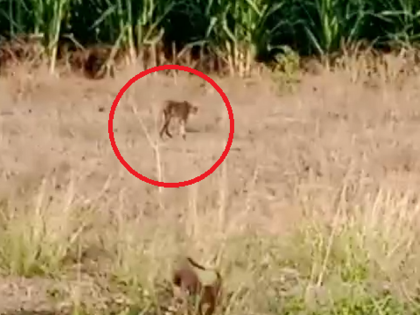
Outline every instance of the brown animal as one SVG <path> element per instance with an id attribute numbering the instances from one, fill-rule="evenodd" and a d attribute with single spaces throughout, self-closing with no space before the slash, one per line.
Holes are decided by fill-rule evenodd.
<path id="1" fill-rule="evenodd" d="M 188 256 L 187 258 L 182 258 L 176 267 L 173 272 L 172 282 L 180 291 L 181 298 L 185 298 L 185 293 L 188 296 L 192 296 L 198 299 L 198 311 L 200 315 L 212 315 L 219 301 L 221 294 L 222 279 L 218 271 L 207 269 L 200 265 Z M 203 312 L 203 307 L 206 310 Z"/>
<path id="2" fill-rule="evenodd" d="M 164 131 L 171 139 L 172 137 L 169 131 L 169 126 L 172 119 L 177 119 L 179 124 L 180 133 L 185 141 L 186 135 L 185 127 L 189 117 L 192 114 L 196 115 L 198 111 L 198 107 L 193 105 L 187 101 L 179 102 L 181 101 L 166 100 L 164 104 L 162 111 L 163 117 L 163 121 L 162 126 L 160 130 L 160 136 L 162 139 Z"/>
<path id="3" fill-rule="evenodd" d="M 112 48 L 108 46 L 95 46 L 89 51 L 86 57 L 84 66 L 84 70 L 85 74 L 88 78 L 97 80 L 105 78 L 108 74 L 111 78 L 115 78 L 115 69 L 114 60 L 110 59 L 112 52 Z"/>
<path id="4" fill-rule="evenodd" d="M 112 51 L 112 47 L 104 45 L 97 45 L 87 50 L 77 47 L 73 47 L 70 45 L 62 45 L 60 52 L 62 58 L 67 59 L 72 70 L 78 71 L 82 71 L 86 78 L 94 80 L 98 80 L 103 79 L 108 76 L 114 79 L 115 75 L 115 69 L 116 63 L 119 59 L 119 55 L 113 56 Z"/>

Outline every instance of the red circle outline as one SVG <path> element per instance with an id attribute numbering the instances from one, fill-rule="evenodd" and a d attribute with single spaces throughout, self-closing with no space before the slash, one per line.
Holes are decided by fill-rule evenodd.
<path id="1" fill-rule="evenodd" d="M 109 136 L 112 147 L 116 156 L 123 166 L 133 175 L 145 182 L 159 187 L 172 188 L 176 188 L 183 187 L 194 184 L 204 179 L 216 170 L 226 158 L 232 145 L 234 132 L 234 120 L 232 107 L 227 97 L 221 88 L 209 77 L 205 74 L 195 69 L 186 66 L 176 65 L 163 65 L 147 69 L 132 77 L 122 88 L 117 95 L 113 103 L 109 114 L 108 129 Z M 230 124 L 230 131 L 226 147 L 221 156 L 212 167 L 202 174 L 192 179 L 186 181 L 175 183 L 169 183 L 156 181 L 144 176 L 133 169 L 124 159 L 118 149 L 115 140 L 113 128 L 113 121 L 116 108 L 122 96 L 133 83 L 147 75 L 161 70 L 178 70 L 188 72 L 196 75 L 210 83 L 222 98 L 226 106 L 228 112 Z"/>

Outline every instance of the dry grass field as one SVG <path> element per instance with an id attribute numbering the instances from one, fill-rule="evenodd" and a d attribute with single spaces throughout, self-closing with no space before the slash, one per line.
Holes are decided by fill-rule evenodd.
<path id="1" fill-rule="evenodd" d="M 54 78 L 40 72 L 32 74 L 17 70 L 14 77 L 0 79 L 0 275 L 0 314 L 34 314 L 41 311 L 50 314 L 162 314 L 156 305 L 161 303 L 159 284 L 167 278 L 173 258 L 180 253 L 188 254 L 204 264 L 220 268 L 228 295 L 218 313 L 235 315 L 252 314 L 415 314 L 420 312 L 420 244 L 419 240 L 420 182 L 420 77 L 408 77 L 402 86 L 379 78 L 375 85 L 351 81 L 353 71 L 349 69 L 304 76 L 293 92 L 279 92 L 278 81 L 267 78 L 248 80 L 213 77 L 230 99 L 235 119 L 235 130 L 232 148 L 224 162 L 214 173 L 195 185 L 179 188 L 158 188 L 140 181 L 122 166 L 113 152 L 108 135 L 108 118 L 112 103 L 119 90 L 138 70 L 122 72 L 114 79 L 91 81 L 75 77 Z M 228 116 L 223 101 L 210 85 L 190 76 L 164 77 L 159 75 L 136 82 L 124 96 L 117 107 L 114 123 L 115 139 L 122 156 L 135 170 L 152 179 L 173 182 L 192 179 L 210 168 L 225 148 L 229 131 Z M 157 140 L 158 105 L 166 98 L 185 99 L 199 105 L 198 115 L 190 120 L 186 142 L 174 132 L 174 139 Z"/>

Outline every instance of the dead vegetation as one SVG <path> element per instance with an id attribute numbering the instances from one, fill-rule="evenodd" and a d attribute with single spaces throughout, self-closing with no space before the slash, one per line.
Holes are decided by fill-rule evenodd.
<path id="1" fill-rule="evenodd" d="M 67 314 L 160 314 L 167 311 L 173 294 L 162 284 L 172 281 L 195 294 L 204 288 L 203 301 L 212 306 L 220 288 L 214 272 L 207 287 L 198 274 L 202 268 L 188 260 L 174 266 L 174 257 L 181 251 L 203 263 L 215 257 L 223 279 L 223 299 L 213 314 L 280 314 L 287 313 L 320 314 L 418 314 L 419 252 L 419 195 L 416 188 L 420 182 L 418 104 L 420 82 L 416 74 L 416 57 L 408 53 L 384 56 L 370 68 L 370 54 L 352 54 L 337 59 L 333 67 L 317 61 L 311 73 L 289 72 L 299 79 L 292 92 L 278 89 L 288 77 L 274 77 L 265 73 L 250 79 L 214 78 L 230 99 L 235 117 L 235 133 L 232 149 L 224 163 L 211 175 L 196 185 L 175 189 L 160 189 L 140 181 L 122 167 L 111 148 L 107 128 L 109 110 L 117 92 L 139 69 L 120 69 L 113 78 L 91 81 L 70 74 L 59 79 L 51 78 L 41 67 L 25 77 L 15 70 L 15 77 L 1 77 L 0 128 L 0 272 L 5 285 L 0 287 L 1 311 L 16 312 L 23 307 L 31 313 L 39 310 Z M 178 74 L 169 76 L 156 76 L 137 83 L 118 107 L 115 118 L 115 138 L 121 153 L 131 166 L 149 178 L 155 178 L 158 167 L 168 182 L 190 179 L 208 169 L 220 155 L 225 146 L 229 127 L 223 102 L 200 82 L 189 76 Z M 162 146 L 155 119 L 155 106 L 165 99 L 180 97 L 200 102 L 202 113 L 192 124 L 191 142 L 169 141 Z M 284 69 L 293 69 L 298 62 L 292 56 L 282 60 Z M 160 159 L 158 163 L 147 136 L 157 143 Z M 143 130 L 131 107 L 136 108 L 144 123 Z M 25 97 L 15 97 L 18 89 Z"/>
<path id="2" fill-rule="evenodd" d="M 248 77 L 259 75 L 268 69 L 292 74 L 298 72 L 302 74 L 319 75 L 324 68 L 332 71 L 346 69 L 352 72 L 352 81 L 359 81 L 362 77 L 370 80 L 365 84 L 377 85 L 371 82 L 377 79 L 395 83 L 400 86 L 404 84 L 404 80 L 407 76 L 416 75 L 419 71 L 420 56 L 417 48 L 401 48 L 397 50 L 387 51 L 376 50 L 364 42 L 354 43 L 343 47 L 338 51 L 330 55 L 318 58 L 312 57 L 300 57 L 288 48 L 283 49 L 283 53 L 277 56 L 266 65 L 255 63 L 251 65 L 233 64 L 225 57 L 217 55 L 210 50 L 202 47 L 185 48 L 179 52 L 175 47 L 175 43 L 171 46 L 160 43 L 149 45 L 144 45 L 140 51 L 125 50 L 109 45 L 96 44 L 87 48 L 83 47 L 72 40 L 66 38 L 59 42 L 57 50 L 57 72 L 78 72 L 83 74 L 86 78 L 95 80 L 107 77 L 115 78 L 116 69 L 121 70 L 134 64 L 140 65 L 144 69 L 166 64 L 174 64 L 185 65 L 206 73 L 221 76 L 231 75 L 235 76 Z M 24 35 L 7 39 L 3 37 L 0 41 L 0 69 L 3 74 L 15 66 L 24 63 L 32 69 L 49 62 L 46 49 L 43 45 L 41 37 L 33 35 Z"/>

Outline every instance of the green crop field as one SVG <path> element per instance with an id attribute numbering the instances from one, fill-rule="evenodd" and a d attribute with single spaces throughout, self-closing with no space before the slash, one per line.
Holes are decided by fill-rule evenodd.
<path id="1" fill-rule="evenodd" d="M 419 42 L 420 26 L 420 2 L 413 0 L 287 0 L 282 1 L 266 0 L 140 0 L 2 0 L 0 4 L 0 34 L 10 39 L 17 35 L 28 34 L 41 36 L 47 55 L 54 61 L 57 55 L 57 48 L 63 40 L 70 41 L 74 47 L 104 44 L 126 51 L 133 58 L 142 49 L 149 46 L 161 45 L 167 50 L 175 49 L 178 54 L 185 49 L 203 50 L 208 54 L 222 58 L 236 72 L 245 71 L 253 60 L 266 61 L 275 60 L 287 46 L 302 55 L 327 55 L 338 51 L 344 47 L 362 42 L 375 48 L 386 49 L 401 47 L 413 47 Z"/>

